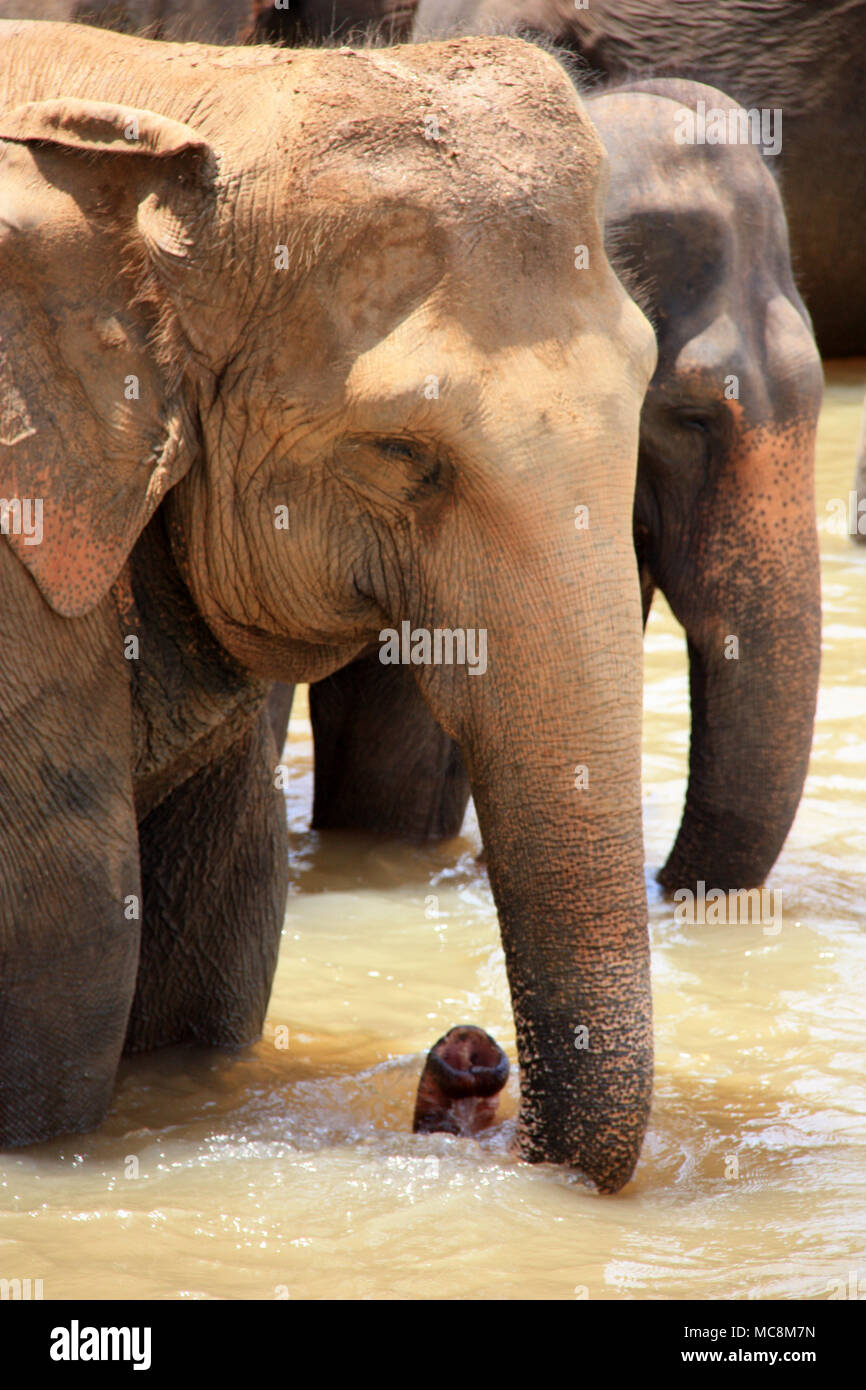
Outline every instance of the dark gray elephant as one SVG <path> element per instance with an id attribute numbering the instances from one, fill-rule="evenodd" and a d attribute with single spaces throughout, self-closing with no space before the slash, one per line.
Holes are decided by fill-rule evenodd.
<path id="1" fill-rule="evenodd" d="M 662 590 L 688 638 L 692 722 L 688 790 L 680 833 L 659 878 L 669 891 L 702 878 L 723 890 L 760 884 L 776 859 L 795 815 L 808 767 L 820 664 L 820 580 L 814 493 L 815 436 L 823 386 L 820 362 L 805 309 L 793 281 L 782 202 L 763 159 L 751 145 L 678 144 L 683 109 L 736 109 L 722 93 L 695 83 L 661 80 L 634 85 L 593 99 L 588 106 L 610 153 L 613 173 L 605 223 L 608 250 L 634 287 L 644 284 L 643 305 L 656 326 L 660 359 L 643 407 L 634 521 L 635 542 L 647 614 L 655 586 Z"/>
<path id="2" fill-rule="evenodd" d="M 416 6 L 415 0 L 293 0 L 289 5 L 276 0 L 252 0 L 251 20 L 245 34 L 246 41 L 257 43 L 279 43 L 291 46 L 345 42 L 360 39 L 366 42 L 394 43 L 409 40 Z"/>
<path id="3" fill-rule="evenodd" d="M 188 40 L 219 44 L 233 44 L 249 23 L 250 0 L 0 0 L 0 19 L 24 19 L 54 22 L 74 21 L 157 39 Z"/>
<path id="4" fill-rule="evenodd" d="M 0 22 L 0 517 L 0 1145 L 25 1144 L 96 1125 L 108 1106 L 121 1049 L 173 1041 L 246 1042 L 260 1031 L 281 928 L 287 858 L 265 682 L 320 681 L 377 643 L 383 627 L 485 633 L 486 668 L 432 659 L 411 667 L 427 708 L 460 745 L 482 826 L 512 991 L 522 1088 L 517 1147 L 524 1158 L 569 1164 L 613 1192 L 632 1175 L 648 1117 L 652 1078 L 652 1030 L 640 807 L 640 597 L 630 535 L 640 407 L 657 355 L 651 327 L 612 272 L 603 247 L 604 147 L 559 65 L 514 39 L 354 52 L 186 48 L 79 26 Z M 575 762 L 593 767 L 591 792 L 574 790 Z M 591 269 L 575 269 L 574 234 L 590 247 Z M 591 508 L 593 529 L 575 533 L 574 504 Z M 427 139 L 418 111 L 436 113 L 437 137 Z M 587 1027 L 590 1047 L 574 1049 L 574 1027 Z"/>
<path id="5" fill-rule="evenodd" d="M 661 588 L 688 637 L 692 722 L 688 793 L 679 835 L 659 878 L 669 890 L 703 880 L 718 888 L 745 888 L 761 884 L 779 853 L 796 811 L 807 771 L 819 674 L 820 588 L 813 479 L 815 436 L 822 386 L 820 363 L 805 310 L 793 283 L 784 214 L 776 186 L 761 156 L 749 145 L 697 145 L 677 142 L 683 112 L 706 105 L 735 110 L 723 92 L 673 79 L 636 85 L 592 99 L 588 106 L 612 157 L 606 228 L 607 251 L 640 297 L 656 327 L 660 357 L 643 410 L 633 531 L 647 616 L 655 587 Z M 393 830 L 408 787 L 418 788 L 406 832 L 429 824 L 442 834 L 457 834 L 468 793 L 406 678 L 401 709 L 399 669 L 380 669 L 374 652 L 311 689 L 311 712 L 316 745 L 316 824 Z M 387 736 L 372 734 L 376 703 L 387 706 Z M 319 775 L 319 764 L 340 770 L 339 784 Z M 434 773 L 444 762 L 449 781 Z"/>
<path id="6" fill-rule="evenodd" d="M 366 42 L 393 43 L 409 40 L 416 5 L 414 0 L 0 0 L 0 18 L 79 22 L 168 41 L 181 40 L 220 44 L 247 42 L 300 46 L 341 43 L 354 38 Z"/>

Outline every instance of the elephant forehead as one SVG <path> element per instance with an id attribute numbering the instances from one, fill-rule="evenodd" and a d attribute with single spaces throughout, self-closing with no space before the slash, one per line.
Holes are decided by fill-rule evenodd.
<path id="1" fill-rule="evenodd" d="M 737 128 L 724 141 L 707 140 L 703 133 L 685 128 L 683 121 L 696 116 L 689 101 L 643 92 L 622 91 L 591 100 L 590 111 L 612 160 L 612 192 L 622 198 L 647 196 L 664 184 L 668 203 L 678 202 L 684 193 L 697 202 L 702 191 L 722 199 L 734 193 L 740 205 L 753 212 L 775 194 L 775 183 L 766 160 L 748 137 L 748 131 Z M 729 121 L 745 119 L 746 113 L 720 92 L 718 113 Z M 683 88 L 693 88 L 713 96 L 713 89 L 684 83 Z"/>
<path id="2" fill-rule="evenodd" d="M 332 169 L 316 178 L 306 199 L 295 202 L 291 227 L 286 236 L 286 309 L 325 318 L 333 325 L 341 350 L 355 353 L 367 350 L 438 294 L 441 314 L 447 311 L 477 325 L 476 336 L 514 335 L 507 323 L 514 318 L 521 338 L 531 320 L 535 337 L 538 318 L 544 318 L 544 337 L 570 336 L 577 307 L 594 304 L 601 290 L 611 291 L 597 217 L 580 207 L 565 219 L 555 219 L 534 207 L 523 188 L 499 186 L 500 198 L 449 197 L 444 186 L 396 178 L 393 171 L 380 179 L 365 171 L 342 172 Z M 586 263 L 574 257 L 577 245 L 590 248 Z"/>
<path id="3" fill-rule="evenodd" d="M 325 172 L 348 181 L 370 178 L 391 193 L 409 188 L 416 202 L 426 196 L 442 208 L 485 215 L 499 209 L 519 220 L 532 213 L 558 220 L 594 206 L 605 158 L 603 148 L 573 87 L 556 62 L 533 47 L 515 40 L 467 41 L 320 55 L 302 85 L 303 143 L 293 151 L 290 184 L 295 195 Z M 298 117 L 297 97 L 291 97 L 287 120 Z"/>
<path id="4" fill-rule="evenodd" d="M 519 179 L 486 177 L 454 179 L 450 170 L 433 170 L 434 177 L 415 177 L 415 171 L 360 169 L 331 169 L 309 186 L 307 198 L 295 202 L 294 234 L 298 263 L 335 265 L 349 257 L 359 265 L 398 272 L 402 252 L 408 265 L 414 241 L 418 259 L 415 275 L 425 275 L 431 265 L 498 266 L 512 276 L 542 274 L 558 279 L 572 270 L 575 244 L 584 243 L 594 250 L 602 245 L 601 226 L 595 208 L 564 195 L 559 212 L 536 201 L 533 190 Z"/>
<path id="5" fill-rule="evenodd" d="M 437 369 L 430 365 L 442 340 L 451 336 L 449 325 L 459 325 L 459 334 L 488 354 L 508 345 L 568 344 L 591 325 L 607 321 L 620 310 L 612 277 L 599 256 L 587 268 L 575 269 L 573 238 L 524 235 L 518 244 L 505 228 L 485 229 L 483 236 L 465 236 L 437 220 L 429 209 L 397 204 L 370 209 L 357 224 L 318 238 L 319 255 L 286 303 L 286 312 L 319 327 L 303 350 L 306 362 L 319 353 L 331 371 L 382 344 L 395 351 L 399 333 L 400 352 L 411 356 L 421 379 Z M 286 361 L 286 345 L 280 345 L 280 360 Z"/>

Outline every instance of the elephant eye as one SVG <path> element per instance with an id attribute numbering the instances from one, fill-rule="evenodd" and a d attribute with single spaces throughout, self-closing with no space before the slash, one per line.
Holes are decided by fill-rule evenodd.
<path id="1" fill-rule="evenodd" d="M 689 407 L 676 411 L 676 421 L 684 433 L 681 435 L 688 457 L 682 461 L 703 468 L 709 467 L 713 454 L 714 440 L 716 436 L 717 422 L 712 412 Z"/>
<path id="2" fill-rule="evenodd" d="M 394 463 L 408 465 L 417 480 L 417 487 L 421 489 L 438 487 L 443 478 L 443 462 L 441 457 L 418 442 L 407 438 L 399 437 L 386 437 L 376 441 L 376 446 L 385 458 Z"/>
<path id="3" fill-rule="evenodd" d="M 373 440 L 374 445 L 384 457 L 397 462 L 401 461 L 416 465 L 423 464 L 425 460 L 425 451 L 415 442 L 405 437 L 380 437 Z"/>
<path id="4" fill-rule="evenodd" d="M 680 423 L 686 428 L 709 434 L 711 426 L 711 416 L 697 412 L 689 411 L 680 413 Z"/>
<path id="5" fill-rule="evenodd" d="M 345 436 L 336 449 L 335 459 L 345 477 L 371 494 L 402 504 L 420 505 L 432 502 L 444 494 L 451 472 L 447 455 L 438 444 L 407 435 L 370 435 Z"/>

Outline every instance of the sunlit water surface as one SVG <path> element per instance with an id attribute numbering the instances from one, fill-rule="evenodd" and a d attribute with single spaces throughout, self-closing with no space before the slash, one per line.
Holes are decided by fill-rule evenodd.
<path id="1" fill-rule="evenodd" d="M 828 498 L 848 498 L 866 363 L 832 365 L 820 432 L 818 480 L 825 604 L 823 679 L 810 776 L 795 827 L 768 884 L 783 907 L 782 930 L 769 937 L 760 925 L 680 926 L 653 881 L 676 832 L 683 798 L 688 741 L 687 672 L 682 634 L 661 601 L 652 613 L 646 641 L 645 822 L 654 970 L 656 1075 L 652 1121 L 635 1180 L 617 1198 L 599 1198 L 556 1169 L 527 1167 L 509 1157 L 518 1090 L 512 1073 L 496 1127 L 481 1142 L 410 1134 L 415 1086 L 427 1047 L 456 1022 L 481 1023 L 515 1058 L 514 1031 L 498 930 L 472 810 L 459 839 L 427 848 L 308 831 L 313 752 L 304 698 L 297 699 L 285 761 L 290 765 L 291 891 L 280 962 L 264 1039 L 240 1056 L 174 1050 L 124 1063 L 111 1116 L 98 1133 L 0 1157 L 0 1276 L 41 1278 L 45 1298 L 719 1298 L 825 1297 L 853 1274 L 866 1297 L 866 1094 L 863 1045 L 866 1008 L 866 552 L 829 528 Z"/>

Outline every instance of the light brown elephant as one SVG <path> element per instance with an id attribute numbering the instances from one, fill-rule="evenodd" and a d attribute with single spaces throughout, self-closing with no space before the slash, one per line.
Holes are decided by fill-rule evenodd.
<path id="1" fill-rule="evenodd" d="M 514 1002 L 522 1091 L 517 1147 L 524 1158 L 570 1164 L 610 1192 L 627 1182 L 637 1159 L 651 1101 L 652 1039 L 640 807 L 641 606 L 630 528 L 640 406 L 656 358 L 653 332 L 608 265 L 601 223 L 605 152 L 569 81 L 551 58 L 518 40 L 481 40 L 361 52 L 184 48 L 88 28 L 10 22 L 0 27 L 1 493 L 6 502 L 0 557 L 0 864 L 0 1142 L 19 1145 L 100 1122 L 122 1049 L 179 1040 L 246 1042 L 260 1030 L 281 926 L 285 860 L 264 683 L 320 680 L 403 623 L 429 643 L 445 629 L 486 636 L 486 669 L 432 659 L 411 667 L 426 704 L 463 751 L 484 836 Z M 591 783 L 575 787 L 575 765 L 589 767 Z M 575 529 L 575 508 L 587 508 L 590 527 Z"/>
<path id="2" fill-rule="evenodd" d="M 594 96 L 586 103 L 612 158 L 605 231 L 608 253 L 640 297 L 657 330 L 659 360 L 642 411 L 633 530 L 646 614 L 659 587 L 688 635 L 692 721 L 688 790 L 679 834 L 659 877 L 668 891 L 705 884 L 725 890 L 759 886 L 772 867 L 796 814 L 808 767 L 820 664 L 820 579 L 814 493 L 815 436 L 822 391 L 821 367 L 806 311 L 794 284 L 779 188 L 753 146 L 679 142 L 684 116 L 703 107 L 737 112 L 726 94 L 699 84 L 660 78 Z M 457 753 L 431 719 L 410 680 L 371 653 L 312 687 L 310 699 L 316 754 L 314 824 L 433 836 L 457 834 L 469 794 Z"/>

